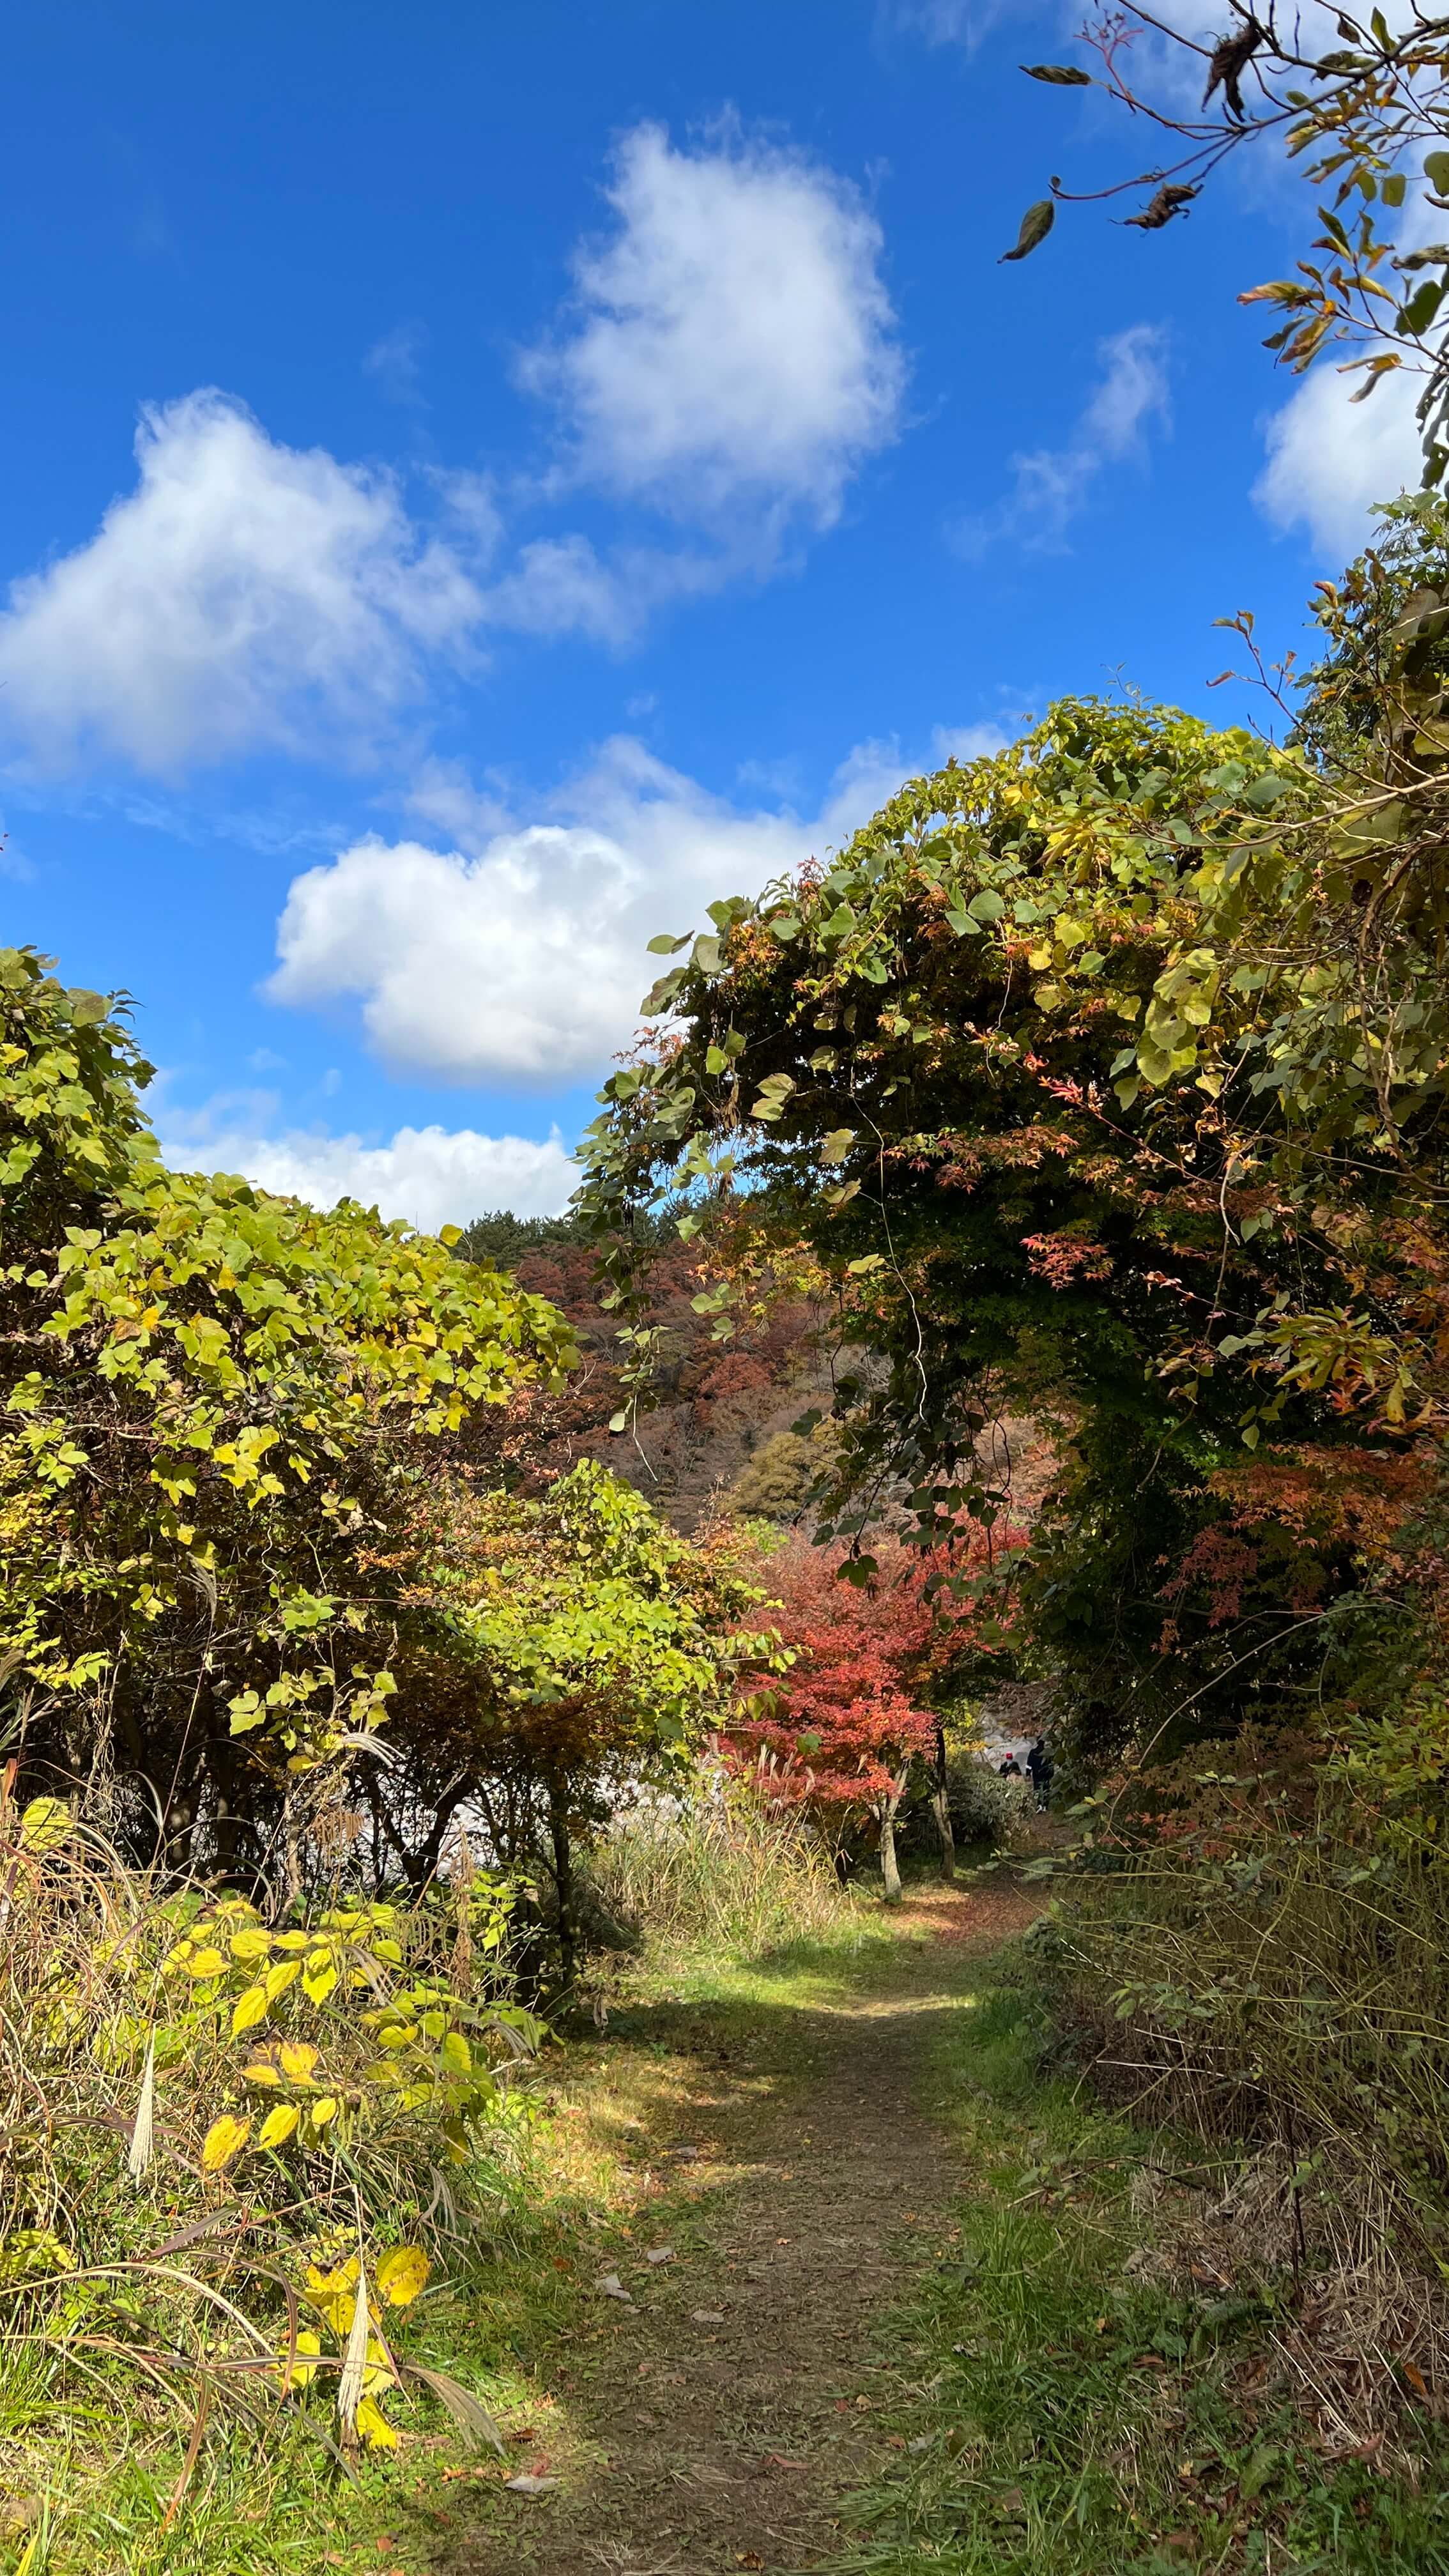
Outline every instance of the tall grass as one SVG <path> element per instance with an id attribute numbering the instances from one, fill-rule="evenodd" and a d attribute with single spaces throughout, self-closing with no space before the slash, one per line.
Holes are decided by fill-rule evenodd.
<path id="1" fill-rule="evenodd" d="M 796 1814 L 769 1809 L 747 1782 L 726 1780 L 711 1767 L 703 1769 L 690 1793 L 677 1801 L 655 1801 L 621 1812 L 591 1852 L 591 1874 L 609 1911 L 664 1950 L 710 1949 L 749 1960 L 838 1929 L 851 1908 L 828 1851 L 807 1823 Z"/>
<path id="2" fill-rule="evenodd" d="M 1256 2141 L 1277 2184 L 1276 2255 L 1313 2274 L 1316 2297 L 1334 2307 L 1342 2336 L 1372 2358 L 1389 2386 L 1406 2359 L 1423 2380 L 1449 2367 L 1449 2074 L 1449 1854 L 1443 1842 L 1449 1719 L 1384 1733 L 1373 1754 L 1286 1747 L 1240 1739 L 1231 1774 L 1209 1774 L 1186 1764 L 1135 1785 L 1077 1863 L 1044 1943 L 1059 2006 L 1087 2040 L 1108 2089 L 1209 2138 Z"/>
<path id="3" fill-rule="evenodd" d="M 0 2496 L 65 2497 L 65 2514 L 120 2471 L 150 2486 L 157 2532 L 172 2533 L 197 2497 L 266 2465 L 303 2424 L 331 2458 L 391 2448 L 412 2395 L 435 2395 L 473 2435 L 488 2437 L 488 2418 L 463 2387 L 415 2358 L 410 2309 L 429 2279 L 466 2262 L 471 2235 L 491 2229 L 513 2190 L 520 2106 L 508 2074 L 536 2027 L 511 2004 L 496 1962 L 507 1894 L 491 1881 L 462 1882 L 431 1908 L 398 1909 L 345 1896 L 280 1921 L 229 1890 L 166 1885 L 130 1868 L 53 1799 L 17 1811 L 0 1777 Z"/>

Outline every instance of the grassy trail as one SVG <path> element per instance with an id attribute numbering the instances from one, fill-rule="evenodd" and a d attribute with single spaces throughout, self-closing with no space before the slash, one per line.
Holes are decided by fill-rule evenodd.
<path id="1" fill-rule="evenodd" d="M 912 2278 L 949 2242 L 961 2174 L 945 2130 L 922 2102 L 919 2078 L 946 2026 L 970 2004 L 983 1951 L 1029 1920 L 1030 1905 L 1005 1891 L 986 1898 L 941 1890 L 918 1896 L 889 1926 L 850 1951 L 794 1954 L 776 1970 L 701 1971 L 621 2010 L 596 2044 L 575 2043 L 555 2121 L 582 2131 L 582 2150 L 609 2165 L 621 2215 L 597 2229 L 597 2264 L 583 2263 L 575 2321 L 555 2332 L 543 2404 L 532 2404 L 518 2466 L 560 2483 L 525 2500 L 489 2481 L 440 2564 L 478 2576 L 523 2566 L 548 2576 L 584 2569 L 706 2571 L 810 2566 L 839 2541 L 840 2498 L 886 2459 L 902 2371 L 879 2350 L 883 2324 Z M 629 2304 L 597 2286 L 616 2273 Z"/>
<path id="2" fill-rule="evenodd" d="M 1428 2424 L 1419 2469 L 1331 2450 L 1294 2402 L 1277 2357 L 1284 2316 L 1232 2284 L 1230 2251 L 1159 2262 L 1153 2246 L 1218 2195 L 1163 2185 L 1154 2168 L 1162 2147 L 1042 2072 L 1043 2023 L 1001 1946 L 1031 1918 L 1031 1897 L 999 1881 L 986 1892 L 918 1890 L 895 1918 L 870 1917 L 852 1939 L 750 1968 L 709 1965 L 643 1981 L 603 2034 L 568 2051 L 552 2103 L 553 2216 L 544 2213 L 530 2286 L 511 2265 L 473 2322 L 499 2362 L 488 2389 L 511 2436 L 507 2466 L 421 2470 L 407 2503 L 394 2489 L 385 2534 L 335 2564 L 477 2576 L 718 2576 L 809 2567 L 884 2576 L 933 2567 L 950 2576 L 1311 2576 L 1332 2569 L 1396 2576 L 1449 2576 L 1443 2448 Z"/>

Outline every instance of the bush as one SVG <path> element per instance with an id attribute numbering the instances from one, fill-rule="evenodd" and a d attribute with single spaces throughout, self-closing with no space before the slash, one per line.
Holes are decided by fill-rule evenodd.
<path id="1" fill-rule="evenodd" d="M 512 1890 L 492 1877 L 461 1871 L 432 1904 L 407 1908 L 339 1896 L 275 1927 L 242 1896 L 195 1887 L 172 1888 L 129 1869 L 51 1798 L 32 1801 L 22 1812 L 0 1779 L 0 2122 L 12 2144 L 0 2210 L 0 2374 L 9 2395 L 38 2370 L 44 2382 L 33 2425 L 37 2487 L 50 2489 L 60 2457 L 84 2449 L 99 2404 L 108 2439 L 124 2424 L 127 2452 L 159 2468 L 208 2422 L 258 2461 L 278 2438 L 278 2417 L 299 2409 L 346 2444 L 393 2447 L 392 2407 L 408 2385 L 429 2387 L 470 2427 L 485 2434 L 488 2418 L 462 2387 L 408 2358 L 404 2310 L 511 2190 L 516 2141 L 526 2106 L 510 2080 L 539 2028 L 512 2000 L 506 1963 Z M 181 2486 L 197 2467 L 201 2431 L 189 2447 Z"/>
<path id="2" fill-rule="evenodd" d="M 1449 1711 L 1433 1706 L 1401 1719 L 1355 1720 L 1330 1752 L 1307 1737 L 1244 1735 L 1231 1748 L 1232 1771 L 1210 1772 L 1189 1761 L 1109 1785 L 1094 1803 L 1093 1827 L 1046 1937 L 1053 1976 L 1067 2011 L 1092 2033 L 1116 2074 L 1161 2112 L 1215 2134 L 1249 2132 L 1316 2159 L 1360 2226 L 1431 2272 L 1449 2268 Z"/>
<path id="3" fill-rule="evenodd" d="M 747 1782 L 726 1779 L 710 1765 L 680 1800 L 645 1800 L 618 1815 L 591 1854 L 591 1875 L 610 1914 L 643 1930 L 651 1941 L 668 1949 L 716 1948 L 754 1959 L 801 1938 L 822 1937 L 840 1925 L 850 1906 L 824 1844 L 799 1814 L 766 1806 Z"/>
<path id="4" fill-rule="evenodd" d="M 1036 1796 L 1030 1780 L 1003 1776 L 986 1759 L 969 1755 L 950 1758 L 947 1771 L 947 1796 L 953 1828 L 960 1844 L 987 1843 L 994 1849 L 1014 1849 L 1031 1840 L 1031 1821 L 1036 1811 Z"/>

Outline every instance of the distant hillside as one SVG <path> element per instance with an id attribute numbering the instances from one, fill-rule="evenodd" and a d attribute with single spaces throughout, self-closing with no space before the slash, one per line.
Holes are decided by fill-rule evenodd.
<path id="1" fill-rule="evenodd" d="M 594 1281 L 596 1253 L 571 1218 L 521 1220 L 503 1211 L 474 1219 L 457 1247 L 460 1257 L 509 1270 L 530 1290 L 549 1298 L 570 1318 L 584 1353 L 584 1363 L 562 1396 L 529 1398 L 475 1427 L 468 1437 L 468 1455 L 528 1487 L 565 1470 L 583 1454 L 598 1456 L 652 1499 L 678 1527 L 688 1532 L 719 1498 L 770 1517 L 789 1518 L 811 1472 L 806 1443 L 791 1436 L 790 1423 L 828 1392 L 828 1374 L 818 1343 L 819 1319 L 803 1301 L 779 1309 L 766 1324 L 721 1345 L 690 1302 L 702 1286 L 700 1253 L 674 1240 L 659 1240 L 651 1268 L 649 1321 L 665 1331 L 659 1405 L 623 1435 L 607 1429 L 622 1401 L 617 1318 L 599 1310 Z"/>

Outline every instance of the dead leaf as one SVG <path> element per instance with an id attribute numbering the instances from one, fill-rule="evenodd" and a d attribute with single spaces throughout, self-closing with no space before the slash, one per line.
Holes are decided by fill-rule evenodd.
<path id="1" fill-rule="evenodd" d="M 558 2476 L 540 2476 L 522 2473 L 504 2481 L 505 2486 L 512 2491 L 528 2497 L 535 2497 L 557 2487 L 560 2483 Z"/>
<path id="2" fill-rule="evenodd" d="M 1409 2361 L 1401 2364 L 1403 2376 L 1416 2394 L 1423 2398 L 1427 2399 L 1430 2393 L 1427 2381 L 1419 2369 Z"/>
<path id="3" fill-rule="evenodd" d="M 691 2312 L 691 2321 L 703 2325 L 714 2325 L 724 2322 L 724 2312 L 718 2311 L 698 2310 Z"/>
<path id="4" fill-rule="evenodd" d="M 658 2266 L 675 2259 L 675 2250 L 670 2244 L 647 2249 L 645 2259 L 652 2266 Z"/>
<path id="5" fill-rule="evenodd" d="M 611 2272 L 599 2277 L 597 2285 L 600 2295 L 628 2304 L 633 2304 L 632 2295 L 623 2287 L 618 2272 Z"/>
<path id="6" fill-rule="evenodd" d="M 735 2552 L 735 2563 L 744 2569 L 758 2570 L 763 2568 L 763 2559 L 757 2552 Z"/>

